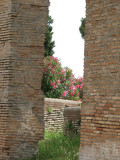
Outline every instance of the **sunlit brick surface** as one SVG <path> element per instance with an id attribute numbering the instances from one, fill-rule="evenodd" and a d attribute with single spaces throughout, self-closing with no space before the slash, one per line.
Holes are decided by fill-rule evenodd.
<path id="1" fill-rule="evenodd" d="M 85 48 L 84 81 L 84 99 L 81 112 L 82 117 L 81 132 L 81 143 L 79 153 L 79 160 L 120 160 L 120 0 L 86 0 L 87 4 L 86 8 L 87 10 L 86 17 L 87 15 L 86 25 Z"/>

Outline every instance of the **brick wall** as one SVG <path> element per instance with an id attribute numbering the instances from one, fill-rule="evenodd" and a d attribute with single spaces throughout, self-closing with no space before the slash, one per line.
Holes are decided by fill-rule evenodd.
<path id="1" fill-rule="evenodd" d="M 45 113 L 44 111 L 45 128 L 47 130 L 57 130 L 61 131 L 63 130 L 64 122 L 64 118 L 63 114 L 65 106 L 78 106 L 78 102 L 69 100 L 57 99 L 45 98 L 44 105 L 44 109 Z"/>
<path id="2" fill-rule="evenodd" d="M 81 112 L 82 117 L 81 132 L 81 142 L 79 158 L 81 160 L 119 160 L 120 150 L 120 89 L 120 0 L 93 0 L 95 1 L 90 0 L 86 0 L 87 5 L 86 8 L 86 14 L 87 18 L 86 21 L 85 52 L 84 78 L 84 97 L 83 104 Z"/>
<path id="3" fill-rule="evenodd" d="M 1 0 L 0 3 L 0 160 L 13 160 L 17 158 L 20 159 L 27 157 L 31 157 L 34 151 L 34 147 L 37 146 L 37 142 L 41 139 L 43 139 L 44 133 L 44 101 L 43 96 L 41 90 L 41 84 L 43 68 L 44 45 L 44 41 L 47 21 L 48 13 L 48 0 Z"/>
<path id="4" fill-rule="evenodd" d="M 63 113 L 64 117 L 64 131 L 65 135 L 68 134 L 71 136 L 75 136 L 74 135 L 76 132 L 79 136 L 80 135 L 80 131 L 81 117 L 81 107 L 79 106 L 72 106 L 70 107 L 65 107 L 64 110 L 64 115 Z"/>

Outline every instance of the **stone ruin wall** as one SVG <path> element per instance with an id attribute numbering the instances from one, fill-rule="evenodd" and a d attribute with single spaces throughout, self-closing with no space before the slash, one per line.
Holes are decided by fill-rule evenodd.
<path id="1" fill-rule="evenodd" d="M 82 108 L 81 113 L 82 117 L 81 132 L 81 143 L 79 153 L 79 160 L 120 160 L 120 0 L 86 0 L 87 5 L 86 8 L 87 9 L 86 14 L 87 17 L 86 22 L 86 27 L 85 32 L 86 30 L 85 43 L 85 53 L 84 76 L 84 99 Z"/>
<path id="2" fill-rule="evenodd" d="M 74 108 L 74 107 L 79 105 L 80 104 L 76 101 L 68 100 L 61 99 L 45 98 L 44 101 L 44 113 L 45 129 L 48 130 L 52 130 L 52 131 L 54 130 L 63 131 L 64 123 L 64 118 L 65 118 L 63 114 L 64 114 L 64 109 L 71 106 Z M 70 119 L 72 116 L 73 115 L 70 115 Z"/>
<path id="3" fill-rule="evenodd" d="M 81 106 L 74 106 L 70 107 L 65 107 L 64 110 L 63 114 L 64 116 L 64 135 L 68 135 L 72 138 L 76 133 L 79 137 L 80 135 L 80 130 L 81 118 L 80 113 L 81 115 Z"/>
<path id="4" fill-rule="evenodd" d="M 19 160 L 26 157 L 31 157 L 34 151 L 35 147 L 40 139 L 43 139 L 44 135 L 44 100 L 43 95 L 41 91 L 41 83 L 43 71 L 44 42 L 47 22 L 48 14 L 48 0 L 0 0 L 0 160 L 13 160 L 18 158 Z"/>

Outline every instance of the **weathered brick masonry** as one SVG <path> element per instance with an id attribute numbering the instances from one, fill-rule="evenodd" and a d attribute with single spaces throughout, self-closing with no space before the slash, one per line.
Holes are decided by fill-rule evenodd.
<path id="1" fill-rule="evenodd" d="M 61 131 L 63 130 L 64 122 L 64 114 L 63 116 L 64 109 L 67 105 L 67 107 L 72 106 L 77 106 L 80 104 L 76 101 L 68 100 L 61 99 L 45 98 L 44 101 L 44 112 L 45 128 L 47 130 L 57 130 Z M 51 112 L 49 111 L 50 109 L 51 111 Z"/>
<path id="2" fill-rule="evenodd" d="M 71 134 L 71 132 L 73 137 L 76 132 L 79 136 L 80 134 L 80 126 L 81 122 L 80 124 L 81 120 L 80 114 L 81 112 L 81 107 L 79 106 L 74 106 L 70 107 L 65 107 L 64 110 L 64 115 L 63 113 L 64 117 L 64 133 L 67 134 Z"/>
<path id="3" fill-rule="evenodd" d="M 22 157 L 29 157 L 33 154 L 34 148 L 37 144 L 38 140 L 43 139 L 44 133 L 44 111 L 43 104 L 44 106 L 43 96 L 41 90 L 41 84 L 43 68 L 44 45 L 44 41 L 47 21 L 48 13 L 48 0 L 0 0 L 0 160 L 14 160 L 15 158 L 22 159 Z"/>
<path id="4" fill-rule="evenodd" d="M 84 83 L 85 88 L 84 91 L 84 99 L 82 108 L 81 113 L 82 117 L 81 132 L 81 142 L 79 158 L 81 160 L 120 160 L 120 0 L 86 0 L 87 4 L 86 8 L 87 10 L 86 17 L 87 15 L 86 25 L 85 48 Z"/>

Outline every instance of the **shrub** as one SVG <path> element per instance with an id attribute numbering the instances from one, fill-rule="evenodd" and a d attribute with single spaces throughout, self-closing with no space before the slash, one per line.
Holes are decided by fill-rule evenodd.
<path id="1" fill-rule="evenodd" d="M 42 90 L 43 90 L 46 97 L 51 98 L 60 98 L 65 99 L 79 101 L 77 100 L 81 101 L 83 92 L 82 90 L 83 88 L 83 81 L 82 83 L 83 78 L 75 78 L 74 74 L 73 74 L 71 69 L 67 67 L 63 68 L 62 67 L 60 61 L 55 57 L 49 56 L 44 58 L 44 72 L 42 84 Z"/>

